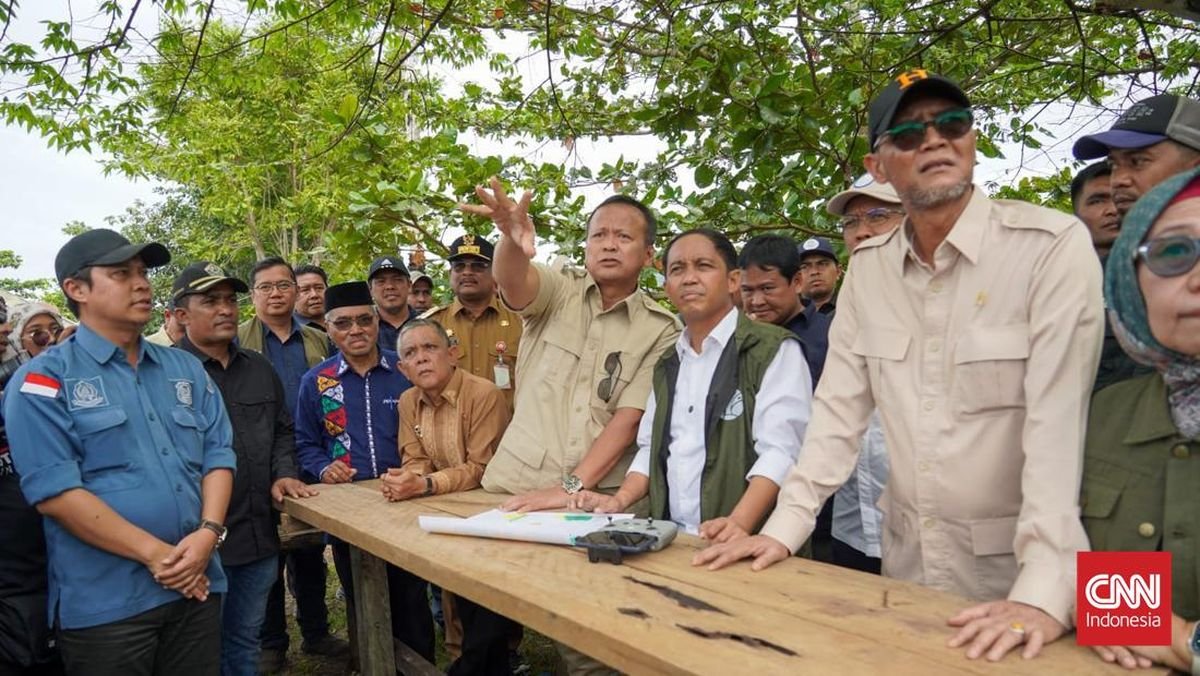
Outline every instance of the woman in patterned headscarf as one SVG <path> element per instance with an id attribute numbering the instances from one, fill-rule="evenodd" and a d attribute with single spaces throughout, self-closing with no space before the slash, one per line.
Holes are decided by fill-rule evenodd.
<path id="1" fill-rule="evenodd" d="M 26 360 L 37 356 L 57 342 L 64 326 L 63 318 L 57 309 L 45 302 L 31 302 L 19 306 L 13 310 L 10 320 L 13 328 L 11 341 Z"/>
<path id="2" fill-rule="evenodd" d="M 1195 674 L 1190 644 L 1200 613 L 1200 169 L 1170 178 L 1143 196 L 1126 215 L 1106 267 L 1105 294 L 1114 331 L 1131 358 L 1154 368 L 1156 372 L 1109 386 L 1094 396 L 1089 417 L 1081 501 L 1082 518 L 1094 551 L 1168 551 L 1172 553 L 1172 646 L 1149 647 L 1104 646 L 1095 648 L 1102 658 L 1132 669 L 1159 663 Z"/>

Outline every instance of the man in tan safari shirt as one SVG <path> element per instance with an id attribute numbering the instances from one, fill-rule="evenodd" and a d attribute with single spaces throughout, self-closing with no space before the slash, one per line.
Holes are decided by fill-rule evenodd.
<path id="1" fill-rule="evenodd" d="M 955 83 L 922 70 L 905 72 L 884 88 L 869 109 L 871 151 L 865 164 L 876 180 L 893 185 L 908 215 L 901 228 L 860 246 L 843 287 L 821 387 L 816 394 L 811 423 L 797 463 L 781 490 L 776 509 L 759 535 L 701 551 L 694 562 L 716 568 L 747 557 L 758 570 L 786 557 L 810 535 L 816 510 L 854 471 L 861 437 L 874 406 L 879 408 L 892 469 L 881 504 L 884 517 L 882 573 L 984 601 L 948 620 L 958 631 L 949 645 L 966 647 L 967 657 L 997 660 L 1019 645 L 1028 659 L 1072 626 L 1076 551 L 1088 548 L 1076 505 L 1089 394 L 1097 365 L 1103 326 L 1100 272 L 1086 227 L 1069 215 L 1019 202 L 992 200 L 972 184 L 976 141 L 969 101 Z"/>

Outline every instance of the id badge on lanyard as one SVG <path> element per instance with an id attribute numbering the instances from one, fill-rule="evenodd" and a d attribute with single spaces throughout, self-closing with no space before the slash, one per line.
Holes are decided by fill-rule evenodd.
<path id="1" fill-rule="evenodd" d="M 493 365 L 494 375 L 494 381 L 498 389 L 507 390 L 512 388 L 512 383 L 510 367 L 504 363 L 504 353 L 508 347 L 504 341 L 497 341 L 495 346 L 497 353 L 497 362 Z"/>

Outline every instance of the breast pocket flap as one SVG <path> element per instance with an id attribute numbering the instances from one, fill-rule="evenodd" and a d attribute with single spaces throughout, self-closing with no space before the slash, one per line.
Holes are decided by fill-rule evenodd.
<path id="1" fill-rule="evenodd" d="M 992 327 L 974 327 L 966 331 L 959 340 L 956 347 L 954 360 L 957 364 L 986 361 L 1023 360 L 1029 358 L 1029 329 L 1027 323 Z"/>
<path id="2" fill-rule="evenodd" d="M 91 410 L 76 414 L 73 420 L 75 428 L 81 436 L 86 436 L 116 427 L 126 422 L 127 416 L 124 410 L 117 408 L 108 408 L 99 410 Z"/>
<path id="3" fill-rule="evenodd" d="M 897 361 L 904 360 L 912 340 L 910 334 L 904 330 L 865 325 L 862 326 L 851 347 L 852 352 L 861 356 Z"/>

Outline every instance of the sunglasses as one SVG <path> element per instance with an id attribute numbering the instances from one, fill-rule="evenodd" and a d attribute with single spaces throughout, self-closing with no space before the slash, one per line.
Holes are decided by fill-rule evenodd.
<path id="1" fill-rule="evenodd" d="M 947 140 L 955 140 L 965 135 L 973 127 L 973 114 L 969 108 L 947 110 L 938 114 L 928 121 L 910 121 L 899 124 L 885 131 L 875 142 L 876 150 L 884 140 L 889 140 L 894 147 L 901 151 L 913 151 L 925 141 L 928 127 L 933 126 L 941 137 Z"/>
<path id="2" fill-rule="evenodd" d="M 62 333 L 63 328 L 57 325 L 53 325 L 48 329 L 38 328 L 26 331 L 24 335 L 39 347 L 45 347 Z"/>
<path id="3" fill-rule="evenodd" d="M 451 262 L 451 269 L 455 272 L 461 272 L 467 269 L 480 273 L 485 272 L 491 268 L 491 263 L 487 261 L 477 260 L 471 261 L 455 261 Z"/>
<path id="4" fill-rule="evenodd" d="M 864 224 L 874 227 L 882 224 L 893 216 L 904 216 L 906 212 L 902 209 L 897 208 L 878 207 L 869 209 L 860 215 L 847 216 L 841 219 L 840 224 L 843 231 L 849 231 L 855 229 Z"/>
<path id="5" fill-rule="evenodd" d="M 598 384 L 597 395 L 602 401 L 608 402 L 613 394 L 617 380 L 621 372 L 620 352 L 611 352 L 606 356 L 604 367 L 607 376 Z"/>
<path id="6" fill-rule="evenodd" d="M 1170 235 L 1163 237 L 1152 239 L 1137 248 L 1134 256 L 1135 261 L 1140 258 L 1151 272 L 1160 277 L 1173 277 L 1185 274 L 1192 269 L 1200 258 L 1200 238 L 1193 238 L 1186 235 Z"/>
<path id="7" fill-rule="evenodd" d="M 330 322 L 330 325 L 338 331 L 348 331 L 356 325 L 360 328 L 370 328 L 374 323 L 375 319 L 375 315 L 360 315 L 353 318 L 345 317 L 339 318 Z"/>

